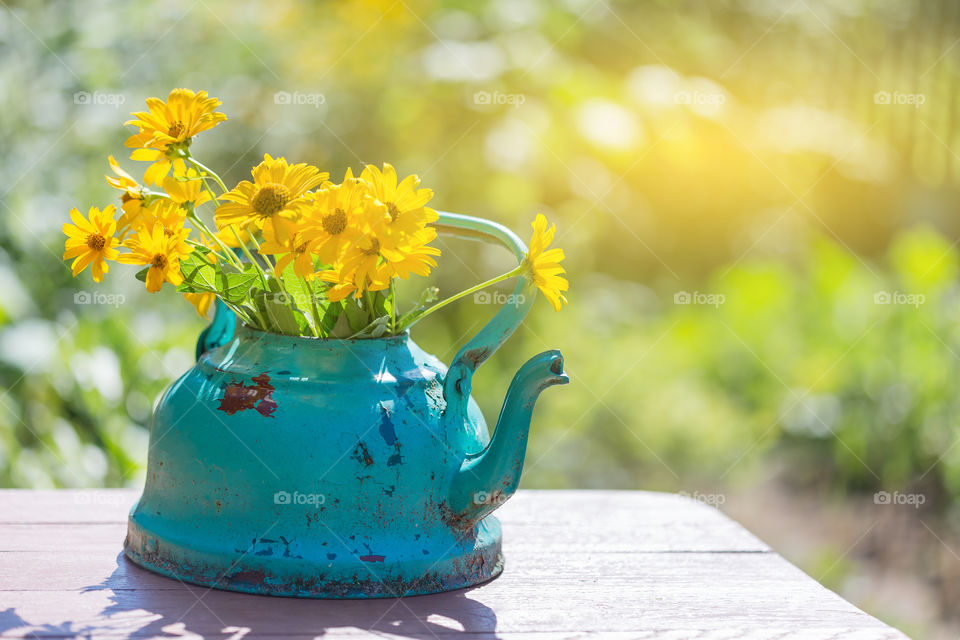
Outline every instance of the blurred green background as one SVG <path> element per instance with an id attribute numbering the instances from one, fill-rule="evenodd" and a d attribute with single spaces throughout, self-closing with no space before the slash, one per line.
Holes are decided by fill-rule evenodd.
<path id="1" fill-rule="evenodd" d="M 539 402 L 524 477 L 526 487 L 587 487 L 681 491 L 730 512 L 807 571 L 872 613 L 920 637 L 956 637 L 960 623 L 960 456 L 956 378 L 960 372 L 959 269 L 960 7 L 946 0 L 917 3 L 734 0 L 627 3 L 603 0 L 377 1 L 309 4 L 174 0 L 163 2 L 2 2 L 0 24 L 0 487 L 140 486 L 151 408 L 162 388 L 191 365 L 194 339 L 205 323 L 172 291 L 149 297 L 130 269 L 117 265 L 97 288 L 86 274 L 74 281 L 60 257 L 67 210 L 117 202 L 103 178 L 108 153 L 138 177 L 146 165 L 127 160 L 122 122 L 150 96 L 165 97 L 172 87 L 207 89 L 230 119 L 195 142 L 193 152 L 234 184 L 267 152 L 313 163 L 338 178 L 348 166 L 389 161 L 436 191 L 433 207 L 492 218 L 526 235 L 538 211 L 557 224 L 571 280 L 570 306 L 556 315 L 544 300 L 501 352 L 478 372 L 474 395 L 492 419 L 513 372 L 528 356 L 546 348 L 562 348 L 573 383 Z M 510 257 L 497 249 L 449 240 L 432 281 L 447 295 L 503 270 Z M 448 360 L 496 309 L 467 301 L 416 326 L 414 337 L 427 349 Z M 922 506 L 884 504 L 877 491 L 924 497 Z"/>

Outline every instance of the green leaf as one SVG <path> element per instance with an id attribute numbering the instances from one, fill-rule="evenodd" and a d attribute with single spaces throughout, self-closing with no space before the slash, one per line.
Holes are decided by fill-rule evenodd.
<path id="1" fill-rule="evenodd" d="M 259 277 L 255 265 L 247 264 L 242 272 L 232 265 L 219 263 L 212 265 L 194 251 L 188 258 L 181 262 L 181 272 L 185 280 L 177 290 L 184 292 L 213 292 L 228 302 L 237 303 L 247 302 L 250 298 L 250 288 L 258 281 Z"/>
<path id="2" fill-rule="evenodd" d="M 347 314 L 342 312 L 342 307 L 338 314 L 333 326 L 329 329 L 328 334 L 330 337 L 343 339 L 348 338 L 354 333 L 350 326 Z"/>
<path id="3" fill-rule="evenodd" d="M 180 262 L 180 268 L 184 281 L 178 288 L 179 291 L 186 292 L 192 292 L 217 291 L 215 282 L 216 270 L 211 264 L 200 255 L 195 252 Z"/>
<path id="4" fill-rule="evenodd" d="M 279 281 L 274 278 L 268 278 L 268 285 L 271 290 L 254 289 L 252 296 L 254 303 L 261 312 L 270 326 L 270 330 L 286 335 L 301 335 L 301 329 L 290 303 L 289 296 L 283 291 Z"/>
<path id="5" fill-rule="evenodd" d="M 328 302 L 321 311 L 321 335 L 327 335 L 333 337 L 347 337 L 349 333 L 342 335 L 334 335 L 334 331 L 340 322 L 341 318 L 344 318 L 343 310 L 344 306 L 340 300 L 336 302 Z M 346 323 L 346 331 L 349 332 L 349 327 Z"/>
<path id="6" fill-rule="evenodd" d="M 349 325 L 353 332 L 361 331 L 368 324 L 368 316 L 363 312 L 359 306 L 353 299 L 344 300 L 344 314 L 347 318 Z"/>
<path id="7" fill-rule="evenodd" d="M 150 267 L 149 266 L 142 269 L 135 274 L 136 279 L 142 282 L 146 282 L 146 278 Z"/>
<path id="8" fill-rule="evenodd" d="M 389 316 L 381 316 L 375 320 L 373 326 L 369 330 L 369 335 L 374 338 L 382 337 L 389 329 L 389 324 L 390 320 Z"/>
<path id="9" fill-rule="evenodd" d="M 294 270 L 293 261 L 284 268 L 281 274 L 283 288 L 290 296 L 295 307 L 308 315 L 312 315 L 312 306 L 314 301 L 310 291 L 304 284 L 302 279 L 296 275 Z"/>
<path id="10" fill-rule="evenodd" d="M 429 305 L 438 299 L 439 289 L 431 286 L 426 288 L 421 294 L 418 300 L 411 310 L 401 316 L 398 321 L 398 327 L 406 326 L 410 321 L 418 316 L 423 311 L 427 309 Z"/>
<path id="11" fill-rule="evenodd" d="M 421 307 L 423 307 L 438 300 L 439 290 L 436 286 L 427 287 L 427 288 L 421 293 L 418 303 Z"/>

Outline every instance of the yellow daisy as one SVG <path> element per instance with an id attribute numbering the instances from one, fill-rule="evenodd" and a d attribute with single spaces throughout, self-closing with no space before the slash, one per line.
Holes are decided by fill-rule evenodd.
<path id="1" fill-rule="evenodd" d="M 179 251 L 186 253 L 190 252 L 188 241 L 190 230 L 185 227 L 186 210 L 174 201 L 163 199 L 158 199 L 148 206 L 143 208 L 134 228 L 138 231 L 144 230 L 151 231 L 155 225 L 160 225 L 163 229 L 165 235 L 174 240 Z"/>
<path id="2" fill-rule="evenodd" d="M 401 251 L 393 251 L 388 258 L 388 252 L 382 248 L 382 253 L 387 260 L 386 265 L 387 271 L 392 276 L 407 279 L 413 274 L 424 276 L 428 276 L 431 268 L 438 266 L 433 257 L 441 255 L 440 249 L 426 245 L 436 237 L 436 231 L 432 228 L 427 228 L 414 236 L 414 240 Z"/>
<path id="3" fill-rule="evenodd" d="M 350 277 L 357 288 L 355 294 L 358 298 L 364 290 L 376 291 L 389 287 L 389 273 L 380 254 L 380 242 L 375 236 L 364 236 L 350 247 L 344 254 L 340 263 L 341 277 Z"/>
<path id="4" fill-rule="evenodd" d="M 359 291 L 350 274 L 346 273 L 342 265 L 334 265 L 334 267 L 319 274 L 320 279 L 333 285 L 333 286 L 326 290 L 325 294 L 328 300 L 332 302 L 336 302 L 342 300 L 351 294 Z"/>
<path id="5" fill-rule="evenodd" d="M 213 303 L 216 297 L 214 293 L 208 292 L 192 293 L 184 292 L 183 296 L 194 307 L 201 318 L 206 318 Z"/>
<path id="6" fill-rule="evenodd" d="M 88 213 L 88 219 L 84 218 L 75 207 L 70 213 L 73 224 L 63 224 L 63 231 L 68 237 L 65 244 L 64 260 L 73 258 L 72 273 L 74 278 L 90 264 L 95 282 L 102 282 L 103 274 L 110 270 L 106 260 L 116 259 L 118 255 L 117 249 L 118 241 L 114 236 L 117 224 L 113 217 L 116 210 L 113 205 L 109 205 L 101 211 L 95 207 L 91 207 Z"/>
<path id="7" fill-rule="evenodd" d="M 216 237 L 228 247 L 235 248 L 240 248 L 241 242 L 246 245 L 251 244 L 250 227 L 241 230 L 234 225 L 230 225 L 222 228 L 215 233 Z M 239 243 L 237 239 L 238 235 L 240 239 Z M 234 232 L 236 229 L 236 235 Z"/>
<path id="8" fill-rule="evenodd" d="M 547 218 L 542 214 L 538 214 L 532 224 L 534 230 L 527 255 L 524 260 L 524 265 L 529 269 L 535 284 L 551 303 L 556 311 L 560 312 L 562 304 L 568 303 L 562 292 L 568 291 L 569 283 L 562 275 L 566 272 L 560 263 L 565 258 L 563 250 L 559 248 L 547 249 L 554 237 L 556 229 L 554 224 L 547 228 Z"/>
<path id="9" fill-rule="evenodd" d="M 373 165 L 367 165 L 361 175 L 361 179 L 367 182 L 374 197 L 383 204 L 388 214 L 374 230 L 382 245 L 388 249 L 398 248 L 410 240 L 410 236 L 421 230 L 428 224 L 437 220 L 438 214 L 432 209 L 425 206 L 433 196 L 433 190 L 425 188 L 418 188 L 421 180 L 415 175 L 408 176 L 398 183 L 397 173 L 392 165 L 384 162 L 382 170 Z"/>
<path id="10" fill-rule="evenodd" d="M 105 179 L 109 185 L 123 192 L 121 196 L 121 208 L 124 212 L 118 222 L 118 228 L 121 232 L 125 231 L 139 214 L 146 195 L 146 188 L 138 183 L 134 178 L 122 169 L 112 155 L 107 157 L 111 169 L 117 177 L 105 175 Z"/>
<path id="11" fill-rule="evenodd" d="M 183 176 L 166 176 L 163 181 L 163 188 L 171 200 L 181 205 L 189 205 L 194 208 L 212 199 L 210 193 L 203 185 L 203 181 L 195 170 L 189 168 Z"/>
<path id="12" fill-rule="evenodd" d="M 278 278 L 285 268 L 292 262 L 294 263 L 294 272 L 299 277 L 311 279 L 315 276 L 314 262 L 313 255 L 310 250 L 310 241 L 301 230 L 295 231 L 287 236 L 285 240 L 279 240 L 271 230 L 265 230 L 265 238 L 259 249 L 259 253 L 263 255 L 279 255 L 275 267 L 275 273 Z"/>
<path id="13" fill-rule="evenodd" d="M 133 112 L 134 118 L 124 123 L 137 126 L 139 131 L 127 139 L 125 145 L 134 149 L 131 159 L 153 162 L 144 175 L 149 184 L 160 184 L 173 165 L 184 166 L 180 155 L 191 143 L 193 136 L 212 128 L 226 119 L 226 114 L 214 111 L 221 103 L 217 98 L 209 98 L 206 91 L 194 92 L 187 89 L 173 89 L 165 102 L 157 98 L 148 98 L 146 102 L 149 111 Z"/>
<path id="14" fill-rule="evenodd" d="M 131 159 L 139 161 L 147 161 L 152 163 L 145 172 L 144 179 L 147 184 L 161 185 L 164 179 L 172 170 L 175 175 L 183 174 L 186 170 L 186 163 L 181 157 L 166 151 L 150 148 L 135 149 L 131 154 Z"/>
<path id="15" fill-rule="evenodd" d="M 270 225 L 283 240 L 292 230 L 292 221 L 298 219 L 307 203 L 305 196 L 307 191 L 321 183 L 329 177 L 328 173 L 321 173 L 317 168 L 304 163 L 289 165 L 283 157 L 274 158 L 265 154 L 264 161 L 251 170 L 253 182 L 244 180 L 220 198 L 229 201 L 216 209 L 215 217 L 218 228 L 234 225 L 243 230 L 251 225 L 261 230 Z"/>
<path id="16" fill-rule="evenodd" d="M 317 255 L 323 264 L 330 265 L 336 262 L 348 246 L 360 239 L 367 219 L 381 217 L 385 212 L 385 208 L 370 196 L 366 183 L 353 177 L 349 168 L 342 184 L 325 183 L 321 189 L 313 194 L 310 200 L 310 205 L 305 211 L 299 225 L 304 237 L 309 243 L 310 250 Z"/>
<path id="17" fill-rule="evenodd" d="M 365 290 L 374 291 L 384 290 L 389 287 L 389 275 L 384 268 L 374 268 L 373 272 L 365 272 L 362 278 L 358 278 L 356 269 L 341 263 L 334 265 L 331 269 L 323 271 L 319 275 L 320 279 L 334 285 L 324 293 L 329 301 L 334 302 L 344 299 L 352 293 L 356 298 L 360 298 Z"/>
<path id="18" fill-rule="evenodd" d="M 130 253 L 125 253 L 118 256 L 118 261 L 126 264 L 149 265 L 146 281 L 147 291 L 156 292 L 160 290 L 164 282 L 169 282 L 175 286 L 181 284 L 183 279 L 180 269 L 180 261 L 188 255 L 192 249 L 187 244 L 187 251 L 183 251 L 176 238 L 167 236 L 161 224 L 156 224 L 150 229 L 141 229 L 136 235 L 125 242 L 125 246 L 130 249 Z"/>
<path id="19" fill-rule="evenodd" d="M 209 98 L 206 91 L 194 92 L 188 89 L 172 89 L 166 102 L 158 98 L 152 97 L 145 100 L 149 111 L 131 113 L 135 118 L 123 123 L 136 125 L 140 131 L 126 140 L 126 146 L 134 148 L 150 147 L 160 149 L 166 149 L 176 144 L 188 143 L 192 137 L 219 124 L 227 119 L 227 115 L 214 111 L 222 102 L 215 98 Z"/>

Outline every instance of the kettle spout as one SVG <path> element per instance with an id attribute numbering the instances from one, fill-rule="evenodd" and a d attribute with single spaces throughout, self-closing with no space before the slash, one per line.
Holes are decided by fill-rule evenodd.
<path id="1" fill-rule="evenodd" d="M 563 357 L 559 351 L 551 350 L 534 356 L 523 365 L 514 377 L 508 389 L 492 439 L 485 449 L 478 453 L 467 456 L 453 480 L 449 503 L 452 512 L 460 522 L 475 522 L 494 510 L 516 491 L 522 471 L 533 409 L 539 394 L 548 387 L 570 382 L 563 370 Z"/>

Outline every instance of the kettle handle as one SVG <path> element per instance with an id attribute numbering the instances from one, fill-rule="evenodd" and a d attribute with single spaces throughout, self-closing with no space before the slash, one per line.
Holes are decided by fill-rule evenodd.
<path id="1" fill-rule="evenodd" d="M 462 347 L 451 362 L 444 384 L 444 397 L 447 403 L 445 418 L 454 422 L 466 418 L 473 373 L 485 361 L 507 340 L 522 322 L 532 306 L 537 290 L 527 273 L 521 273 L 518 277 L 514 293 L 491 320 L 471 339 Z M 485 219 L 453 213 L 438 211 L 439 219 L 432 224 L 440 234 L 498 243 L 510 250 L 520 264 L 528 251 L 526 245 L 514 232 L 502 225 Z"/>
<path id="2" fill-rule="evenodd" d="M 215 301 L 215 309 L 213 318 L 209 326 L 204 329 L 198 338 L 195 355 L 198 361 L 206 352 L 230 342 L 236 333 L 237 315 L 223 302 L 217 297 Z"/>

